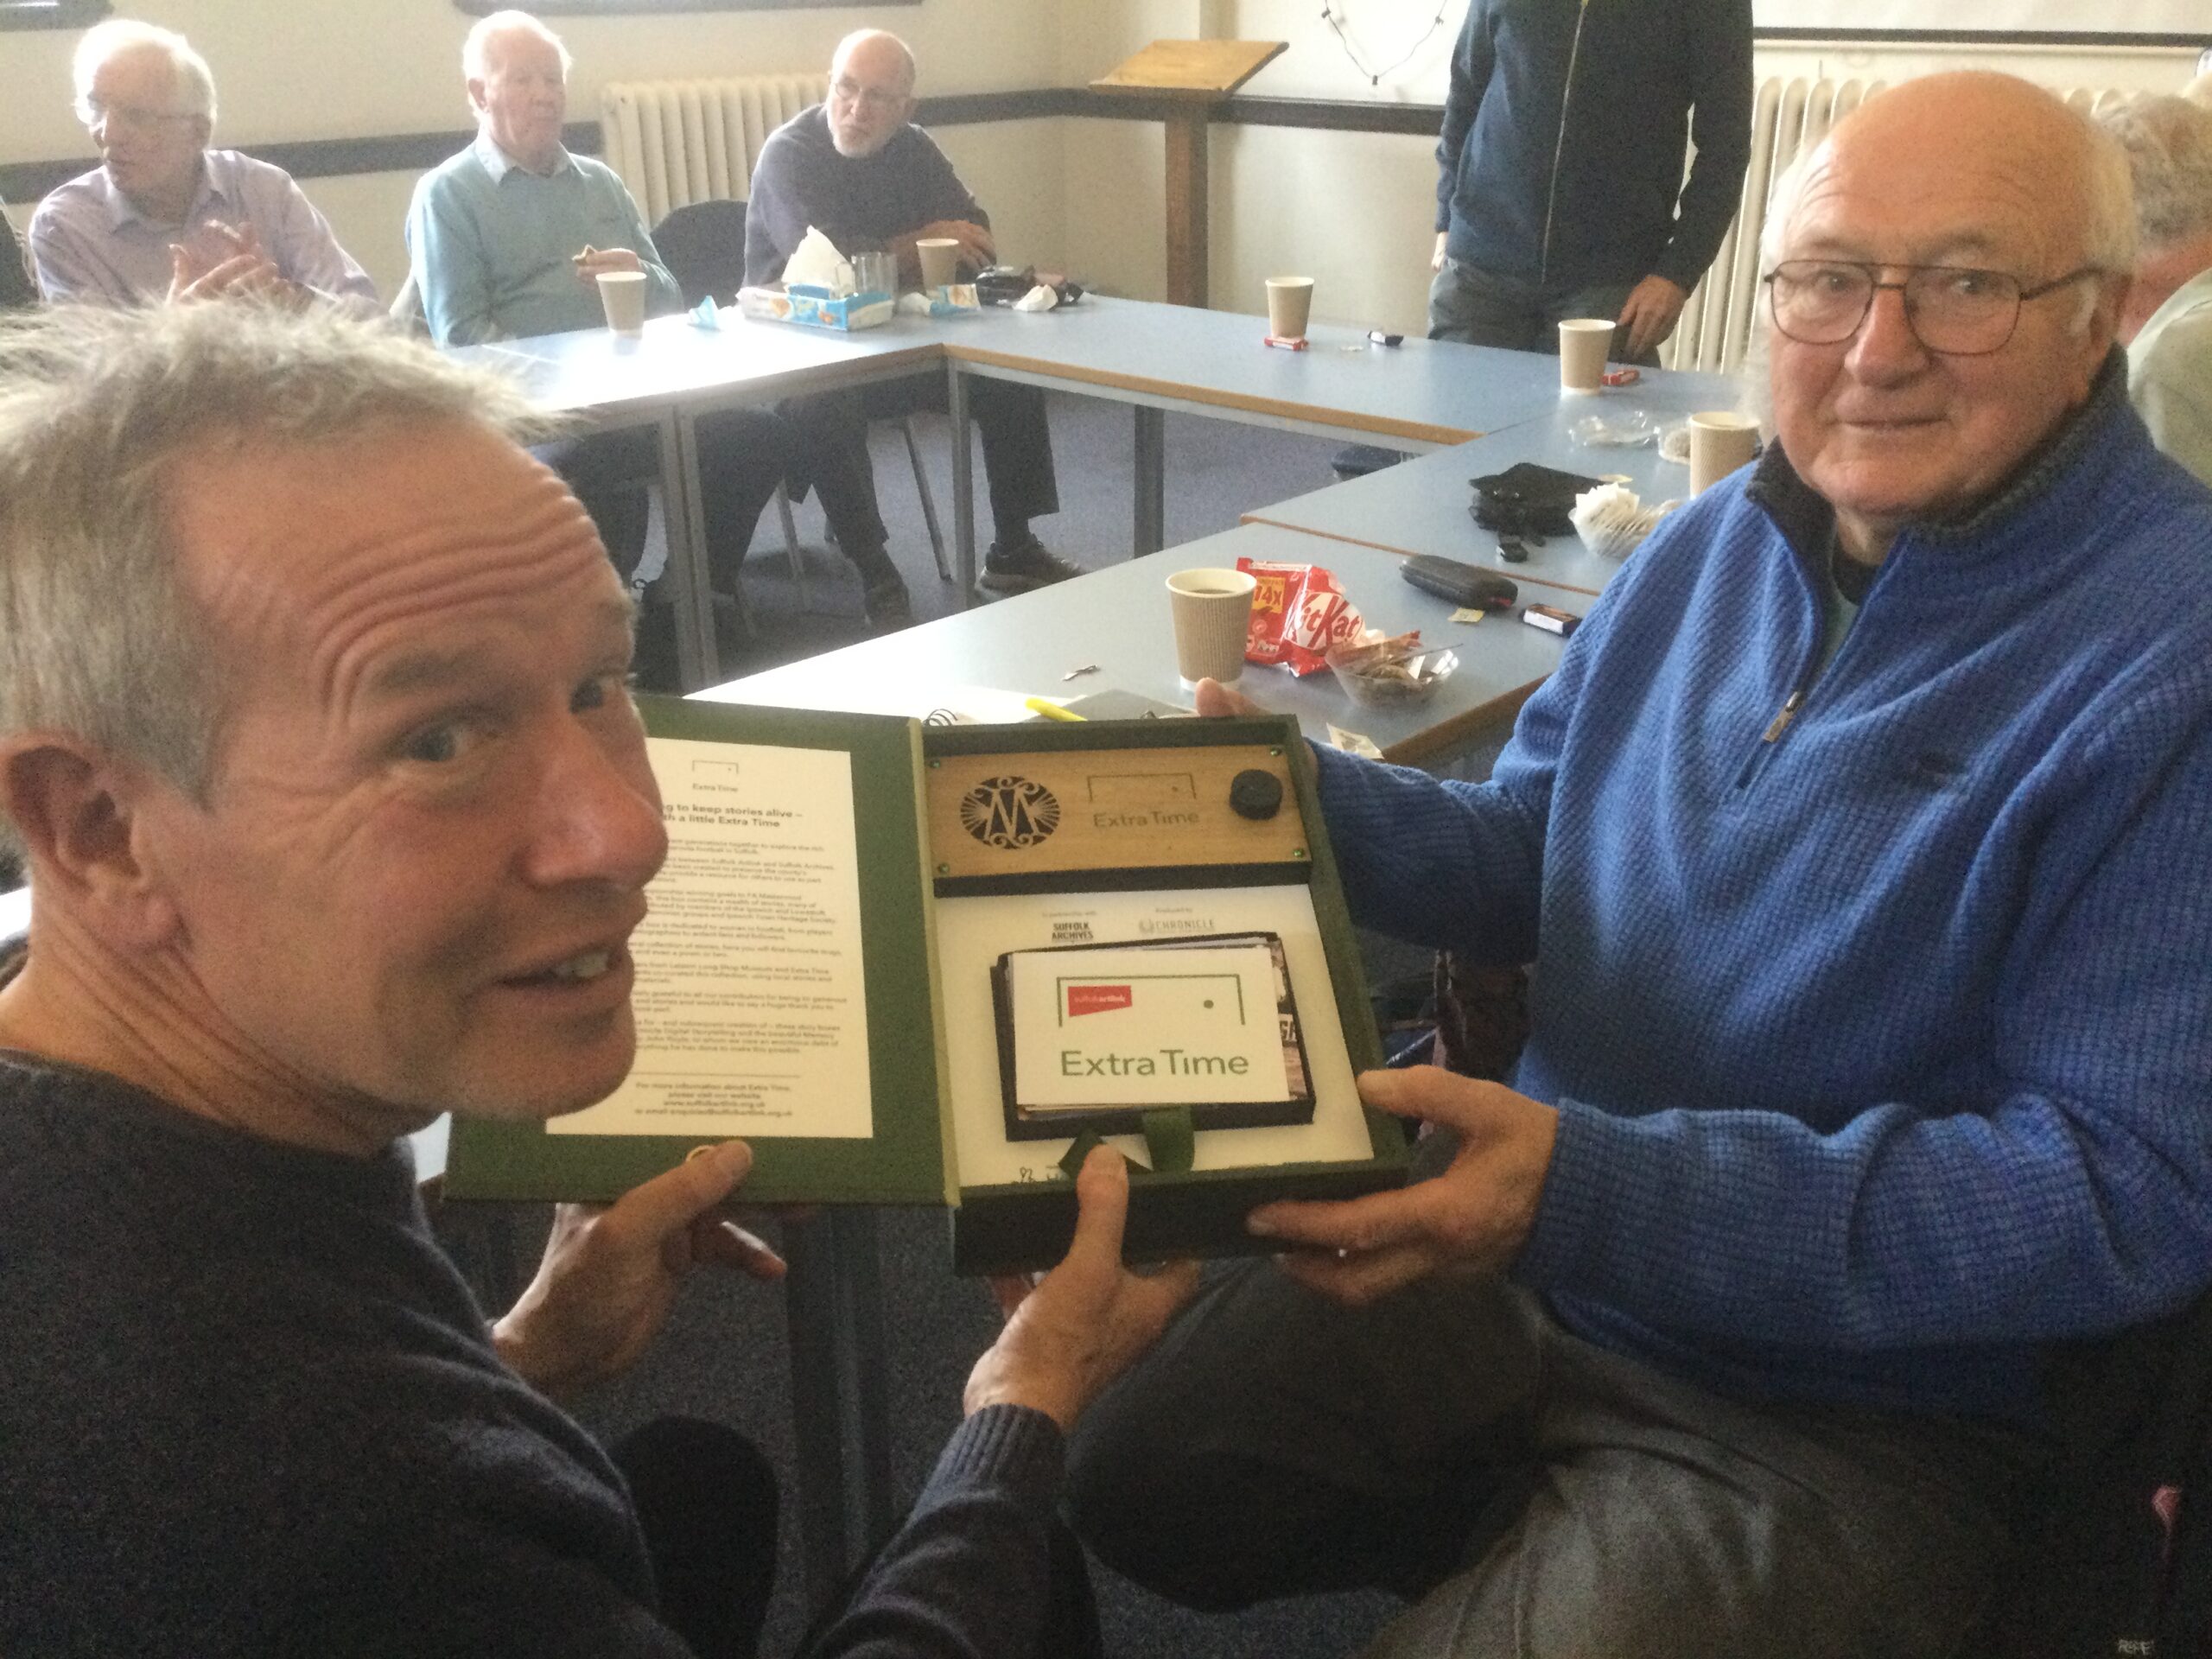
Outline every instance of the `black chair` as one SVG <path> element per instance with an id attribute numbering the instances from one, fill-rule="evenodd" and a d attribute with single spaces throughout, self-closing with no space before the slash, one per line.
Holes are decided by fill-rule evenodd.
<path id="1" fill-rule="evenodd" d="M 1965 1647 L 1961 1659 L 2107 1659 L 2130 1653 L 2183 1659 L 2212 1653 L 2212 1290 L 2178 1313 L 2108 1339 L 2062 1345 L 2050 1357 L 2044 1383 L 2059 1451 L 2051 1465 L 2021 1494 L 2013 1516 L 2018 1544 L 1985 1619 Z"/>
<path id="2" fill-rule="evenodd" d="M 652 231 L 653 245 L 682 291 L 684 305 L 693 308 L 711 296 L 718 306 L 732 302 L 743 281 L 746 203 L 716 199 L 676 207 Z M 802 611 L 806 607 L 804 555 L 786 488 L 779 484 L 772 499 L 782 528 L 796 600 Z"/>
<path id="3" fill-rule="evenodd" d="M 1332 455 L 1330 464 L 1332 471 L 1339 480 L 1348 480 L 1384 469 L 1408 459 L 1407 454 L 1375 445 L 1354 444 L 1339 448 Z"/>
<path id="4" fill-rule="evenodd" d="M 672 209 L 652 232 L 653 241 L 665 265 L 682 288 L 687 307 L 711 296 L 718 305 L 732 302 L 744 279 L 747 202 L 717 199 L 692 203 Z M 948 557 L 912 418 L 898 422 L 906 445 L 928 536 L 941 580 L 951 577 Z M 791 524 L 789 499 L 780 491 L 776 499 L 786 526 L 786 541 L 791 546 L 794 582 L 800 582 L 798 543 Z"/>
<path id="5" fill-rule="evenodd" d="M 29 307 L 36 304 L 40 296 L 31 276 L 24 252 L 11 223 L 4 216 L 4 203 L 0 203 L 0 310 Z"/>
<path id="6" fill-rule="evenodd" d="M 747 203 L 719 199 L 692 203 L 673 209 L 652 229 L 652 239 L 664 264 L 682 288 L 686 306 L 694 306 L 710 296 L 720 306 L 732 302 L 743 282 Z"/>

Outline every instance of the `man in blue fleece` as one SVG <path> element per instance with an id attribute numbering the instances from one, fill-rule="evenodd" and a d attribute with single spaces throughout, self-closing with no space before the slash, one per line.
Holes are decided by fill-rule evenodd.
<path id="1" fill-rule="evenodd" d="M 1508 1087 L 1422 1068 L 1362 1079 L 1370 1104 L 1447 1129 L 1432 1179 L 1350 1204 L 1270 1205 L 1252 1230 L 1311 1251 L 1221 1277 L 1085 1425 L 1071 1476 L 1079 1526 L 1109 1562 L 1196 1604 L 1220 1607 L 1303 1589 L 1379 1584 L 1413 1598 L 1375 1655 L 1948 1655 L 1979 1611 L 2005 1552 L 2007 1497 L 2045 1453 L 2038 1364 L 2051 1343 L 2115 1332 L 2183 1305 L 2212 1277 L 2212 496 L 2149 442 L 2112 343 L 2133 251 L 2122 158 L 2091 124 L 2024 81 L 1980 73 L 1909 81 L 1841 123 L 1777 200 L 1769 271 L 1775 436 L 1764 458 L 1668 520 L 1596 604 L 1480 786 L 1319 752 L 1322 796 L 1356 915 L 1372 926 L 1499 964 L 1534 961 L 1530 1035 Z"/>
<path id="2" fill-rule="evenodd" d="M 1431 337 L 1518 349 L 1556 350 L 1556 321 L 1571 316 L 1617 318 L 1615 356 L 1652 362 L 1734 216 L 1751 141 L 1752 48 L 1751 0 L 1674 0 L 1664 5 L 1624 0 L 1472 0 L 1453 54 L 1437 155 L 1440 170 L 1429 319 Z M 1684 179 L 1685 141 L 1694 140 L 1694 162 Z"/>
<path id="3" fill-rule="evenodd" d="M 426 1226 L 405 1139 L 442 1111 L 526 1122 L 582 1109 L 617 1086 L 635 1054 L 629 939 L 668 844 L 639 714 L 627 692 L 632 607 L 583 508 L 512 435 L 531 419 L 519 391 L 378 327 L 246 303 L 128 311 L 66 306 L 0 332 L 0 835 L 25 849 L 34 901 L 27 957 L 0 966 L 0 1650 L 11 1654 L 682 1655 L 654 1566 L 697 1567 L 690 1534 L 653 1554 L 609 1457 L 549 1398 L 621 1370 L 653 1338 L 686 1271 L 717 1262 L 776 1278 L 782 1265 L 720 1212 L 750 1163 L 742 1142 L 721 1143 L 601 1210 L 559 1211 L 539 1275 L 512 1311 L 488 1324 Z M 1195 1277 L 1188 1268 L 1140 1280 L 1119 1259 L 1126 1175 L 1102 1152 L 1079 1174 L 1077 1238 L 969 1376 L 967 1412 L 911 1516 L 812 1652 L 1033 1657 L 1042 1645 L 1062 1436 L 1090 1396 L 1156 1332 Z"/>

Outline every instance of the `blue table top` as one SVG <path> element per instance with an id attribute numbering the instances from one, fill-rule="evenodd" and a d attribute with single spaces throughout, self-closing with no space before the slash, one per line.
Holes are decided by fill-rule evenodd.
<path id="1" fill-rule="evenodd" d="M 1246 525 L 1058 585 L 715 687 L 696 695 L 720 701 L 924 715 L 938 706 L 1018 718 L 1021 694 L 1069 698 L 1115 689 L 1185 708 L 1191 698 L 1177 675 L 1165 579 L 1178 569 L 1233 566 L 1239 557 L 1327 565 L 1370 626 L 1394 632 L 1420 627 L 1426 643 L 1455 651 L 1460 664 L 1428 703 L 1386 709 L 1357 707 L 1328 671 L 1299 680 L 1282 669 L 1248 666 L 1236 688 L 1269 709 L 1297 715 L 1308 738 L 1327 743 L 1331 725 L 1369 737 L 1392 760 L 1410 762 L 1446 752 L 1477 733 L 1508 723 L 1522 699 L 1556 667 L 1561 641 L 1502 613 L 1475 625 L 1450 623 L 1451 605 L 1403 582 L 1399 556 L 1267 525 Z M 1089 665 L 1096 671 L 1068 681 L 1070 671 Z M 975 695 L 977 687 L 1002 694 L 995 699 Z"/>
<path id="2" fill-rule="evenodd" d="M 1355 432 L 1411 447 L 1451 444 L 1541 416 L 1559 397 L 1555 358 L 1413 338 L 1395 347 L 1374 345 L 1362 330 L 1316 324 L 1303 352 L 1268 346 L 1264 317 L 1111 298 L 1088 298 L 1072 308 L 1040 314 L 998 313 L 940 324 L 946 348 L 964 362 L 1027 372 L 1062 384 L 1097 385 L 1109 395 L 1147 397 L 1178 405 L 1221 410 L 1226 416 Z"/>
<path id="3" fill-rule="evenodd" d="M 1694 411 L 1739 407 L 1741 387 L 1724 376 L 1650 371 L 1637 385 L 1591 395 L 1553 394 L 1548 407 L 1531 419 L 1465 444 L 1247 513 L 1246 522 L 1270 524 L 1404 554 L 1436 554 L 1495 569 L 1515 580 L 1586 595 L 1600 591 L 1619 564 L 1591 552 L 1573 536 L 1551 537 L 1542 547 L 1530 546 L 1527 563 L 1511 565 L 1499 557 L 1497 536 L 1473 524 L 1470 481 L 1524 460 L 1590 476 L 1621 476 L 1647 505 L 1688 495 L 1688 466 L 1662 460 L 1655 445 L 1608 447 L 1586 444 L 1573 435 L 1575 425 L 1593 415 L 1612 420 L 1640 410 L 1664 426 L 1678 424 Z"/>

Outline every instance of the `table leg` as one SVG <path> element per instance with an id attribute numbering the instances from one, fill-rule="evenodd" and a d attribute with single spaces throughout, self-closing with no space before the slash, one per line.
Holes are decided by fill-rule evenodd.
<path id="1" fill-rule="evenodd" d="M 663 579 L 669 588 L 675 609 L 679 682 L 686 691 L 715 683 L 721 678 L 705 546 L 696 424 L 680 412 L 670 412 L 659 423 L 667 563 Z"/>
<path id="2" fill-rule="evenodd" d="M 838 1274 L 854 1406 L 855 1440 L 859 1451 L 859 1510 L 866 1527 L 862 1552 L 871 1552 L 887 1538 L 897 1518 L 892 1468 L 889 1396 L 878 1217 L 872 1209 L 851 1208 L 832 1212 L 831 1219 L 836 1232 Z"/>
<path id="3" fill-rule="evenodd" d="M 952 500 L 955 531 L 956 578 L 960 587 L 959 601 L 963 609 L 974 605 L 976 570 L 972 456 L 968 416 L 968 391 L 966 378 L 957 363 L 947 360 L 949 429 L 952 464 Z"/>
<path id="4" fill-rule="evenodd" d="M 1141 404 L 1135 406 L 1134 477 L 1135 480 L 1134 531 L 1134 556 L 1141 556 L 1161 550 L 1165 545 L 1164 460 L 1165 410 Z"/>
<path id="5" fill-rule="evenodd" d="M 855 1564 L 888 1534 L 894 1522 L 876 1220 L 868 1211 L 830 1211 L 785 1228 L 785 1252 L 790 1265 L 785 1287 L 790 1342 L 798 1514 L 808 1606 L 817 1613 L 842 1586 Z"/>

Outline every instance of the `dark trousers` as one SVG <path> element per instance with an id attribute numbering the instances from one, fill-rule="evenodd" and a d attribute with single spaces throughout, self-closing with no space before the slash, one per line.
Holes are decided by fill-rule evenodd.
<path id="1" fill-rule="evenodd" d="M 867 438 L 868 421 L 897 418 L 922 410 L 945 411 L 948 391 L 942 373 L 935 373 L 792 399 L 779 408 L 796 435 L 795 480 L 813 485 L 838 544 L 867 576 L 883 558 L 887 533 L 880 514 Z M 969 414 L 981 435 L 985 475 L 996 538 L 1001 543 L 1021 538 L 1031 518 L 1058 511 L 1057 486 L 1044 397 L 1035 387 L 972 377 L 968 380 Z"/>
<path id="2" fill-rule="evenodd" d="M 792 430 L 773 413 L 738 409 L 702 416 L 697 425 L 706 551 L 715 587 L 733 588 L 762 509 L 792 462 Z M 658 434 L 651 428 L 631 428 L 556 440 L 534 447 L 533 453 L 562 476 L 593 518 L 619 574 L 627 582 L 642 556 L 647 525 L 646 482 L 660 477 Z"/>
<path id="3" fill-rule="evenodd" d="M 1567 292 L 1548 291 L 1536 285 L 1448 258 L 1432 281 L 1428 301 L 1429 338 L 1557 354 L 1559 321 L 1572 317 L 1618 317 L 1634 283 L 1596 283 Z M 1626 335 L 1617 328 L 1610 360 L 1625 361 Z M 1658 361 L 1656 347 L 1635 361 L 1654 366 Z"/>
<path id="4" fill-rule="evenodd" d="M 1355 1588 L 1386 1588 L 1414 1602 L 1363 1649 L 1363 1659 L 1573 1659 L 1597 1655 L 1656 1659 L 1949 1659 L 1984 1602 L 2007 1546 L 2007 1500 L 2037 1452 L 2027 1437 L 1992 1427 L 1813 1402 L 1736 1400 L 1579 1340 L 1517 1287 L 1439 1274 L 1362 1308 L 1338 1306 L 1260 1260 L 1218 1269 L 1154 1350 L 1088 1411 L 1071 1442 L 1068 1493 L 1076 1527 L 1101 1559 L 1131 1579 L 1194 1606 L 1223 1611 L 1284 1595 Z"/>

